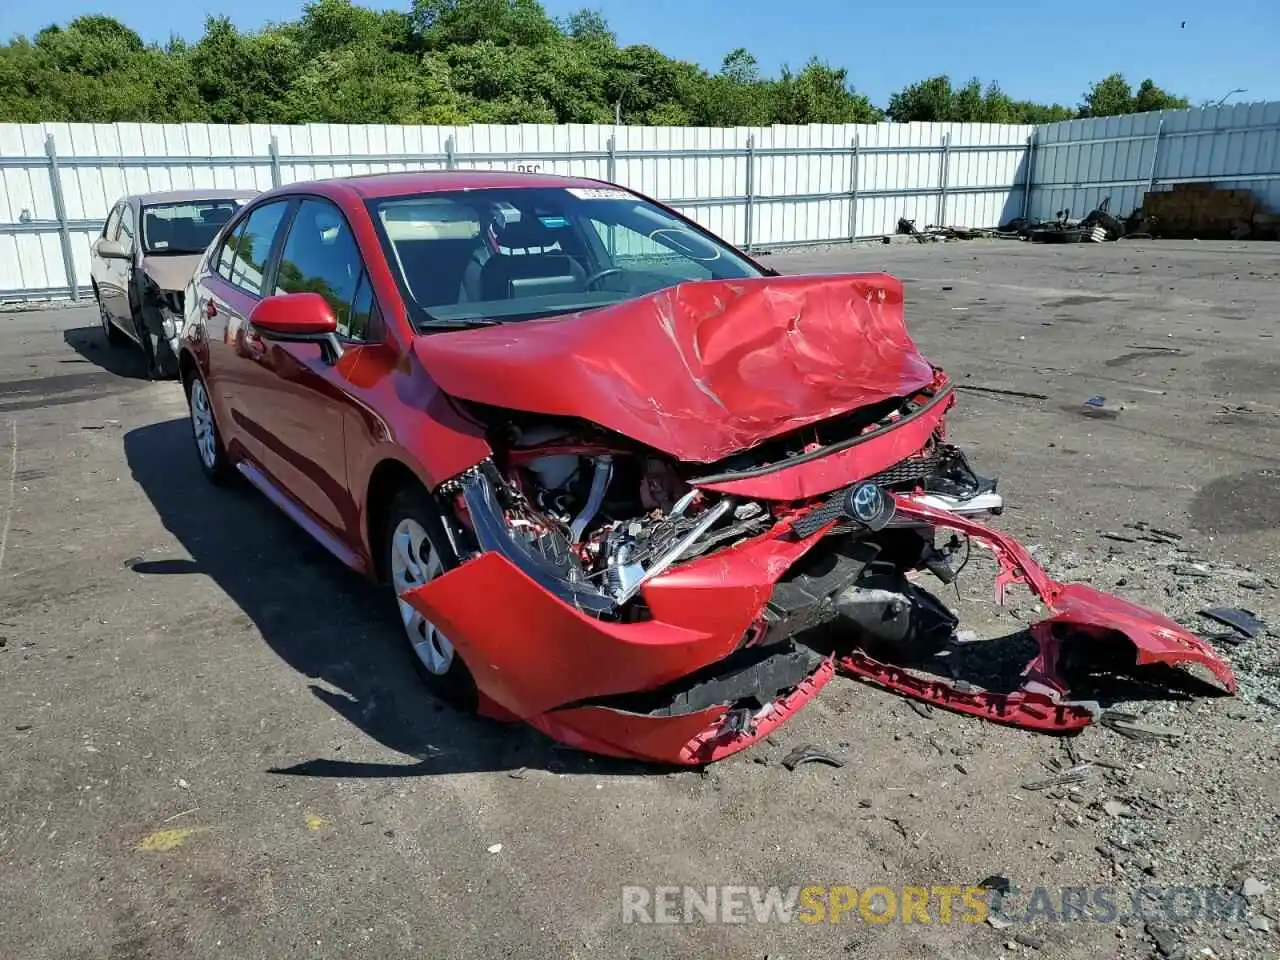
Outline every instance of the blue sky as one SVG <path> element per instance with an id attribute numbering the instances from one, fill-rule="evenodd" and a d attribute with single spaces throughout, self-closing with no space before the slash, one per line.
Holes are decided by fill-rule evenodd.
<path id="1" fill-rule="evenodd" d="M 798 67 L 813 54 L 848 68 L 854 85 L 883 107 L 891 92 L 912 81 L 943 72 L 958 81 L 974 75 L 997 82 L 1013 97 L 1075 105 L 1090 82 L 1118 69 L 1136 85 L 1144 76 L 1197 102 L 1217 99 L 1236 87 L 1248 90 L 1231 101 L 1280 100 L 1280 71 L 1276 66 L 1276 44 L 1280 36 L 1280 1 L 1239 0 L 1211 9 L 1192 0 L 1071 0 L 983 0 L 964 2 L 933 0 L 866 5 L 847 0 L 543 0 L 553 16 L 587 5 L 603 11 L 622 43 L 649 43 L 667 54 L 715 68 L 725 54 L 739 45 L 752 51 L 769 74 L 785 63 Z M 221 0 L 217 4 L 166 0 L 118 0 L 110 5 L 84 0 L 0 1 L 0 38 L 27 32 L 86 13 L 110 12 L 150 40 L 163 41 L 172 32 L 194 40 L 207 13 L 225 14 L 244 29 L 298 16 L 302 0 Z M 408 0 L 368 4 L 407 8 Z"/>

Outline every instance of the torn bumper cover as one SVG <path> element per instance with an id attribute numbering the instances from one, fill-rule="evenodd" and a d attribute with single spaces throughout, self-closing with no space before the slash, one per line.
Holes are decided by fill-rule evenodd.
<path id="1" fill-rule="evenodd" d="M 996 600 L 1003 606 L 1007 589 L 1016 583 L 1028 587 L 1053 614 L 1028 628 L 1039 649 L 1023 671 L 1023 687 L 1011 693 L 997 693 L 966 684 L 925 678 L 900 667 L 880 662 L 855 649 L 839 657 L 839 668 L 860 680 L 954 711 L 979 716 L 991 721 L 1046 732 L 1069 733 L 1090 725 L 1102 711 L 1096 702 L 1071 700 L 1066 673 L 1071 659 L 1122 669 L 1160 664 L 1170 667 L 1201 667 L 1229 693 L 1236 693 L 1236 681 L 1230 668 L 1206 642 L 1165 616 L 1086 584 L 1054 582 L 1016 540 L 970 519 L 936 508 L 919 498 L 901 498 L 897 517 L 929 524 L 938 530 L 959 530 L 990 551 L 997 559 Z"/>
<path id="2" fill-rule="evenodd" d="M 644 615 L 629 620 L 604 618 L 574 595 L 550 590 L 544 575 L 497 545 L 404 597 L 448 636 L 473 672 L 485 714 L 524 721 L 559 741 L 590 752 L 684 765 L 704 764 L 735 753 L 769 734 L 818 692 L 838 672 L 945 709 L 1045 732 L 1070 733 L 1092 723 L 1100 711 L 1095 703 L 1073 700 L 1067 677 L 1072 661 L 1122 670 L 1156 664 L 1202 667 L 1232 694 L 1237 686 L 1230 669 L 1203 641 L 1166 617 L 1084 584 L 1055 582 L 1015 540 L 954 511 L 940 508 L 946 498 L 922 495 L 897 497 L 890 525 L 961 531 L 998 560 L 997 601 L 1012 584 L 1026 585 L 1052 613 L 1029 629 L 1038 649 L 1015 691 L 999 692 L 922 675 L 868 650 L 855 619 L 838 620 L 836 649 L 821 655 L 797 640 L 806 616 L 795 601 L 797 581 L 779 583 L 813 547 L 848 523 L 848 516 L 824 515 L 820 527 L 792 520 L 742 544 L 680 564 L 647 581 L 642 590 Z M 825 559 L 823 579 L 805 580 L 812 592 L 834 597 L 843 581 Z M 852 541 L 840 548 L 854 578 L 869 564 Z M 482 597 L 502 598 L 500 603 L 478 603 Z"/>

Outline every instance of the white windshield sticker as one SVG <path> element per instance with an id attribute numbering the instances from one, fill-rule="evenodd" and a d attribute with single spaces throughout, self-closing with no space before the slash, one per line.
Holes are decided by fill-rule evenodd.
<path id="1" fill-rule="evenodd" d="M 631 195 L 623 190 L 611 188 L 567 188 L 567 192 L 576 197 L 587 200 L 622 200 L 631 199 Z"/>

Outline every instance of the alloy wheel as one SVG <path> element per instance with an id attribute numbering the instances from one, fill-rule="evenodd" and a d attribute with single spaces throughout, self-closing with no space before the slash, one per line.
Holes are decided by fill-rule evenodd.
<path id="1" fill-rule="evenodd" d="M 190 398 L 191 415 L 194 436 L 201 461 L 208 470 L 216 469 L 217 459 L 217 441 L 212 411 L 207 392 L 201 379 L 197 377 L 192 380 Z"/>
<path id="2" fill-rule="evenodd" d="M 415 519 L 406 517 L 399 522 L 392 533 L 390 566 L 403 626 L 416 655 L 428 673 L 440 677 L 448 672 L 454 661 L 454 648 L 450 642 L 438 629 L 410 604 L 399 598 L 405 592 L 430 582 L 443 571 L 443 564 L 424 527 Z"/>

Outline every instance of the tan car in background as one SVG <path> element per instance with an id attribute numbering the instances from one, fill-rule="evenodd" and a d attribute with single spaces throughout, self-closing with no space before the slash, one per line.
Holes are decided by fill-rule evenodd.
<path id="1" fill-rule="evenodd" d="M 202 254 L 221 228 L 245 202 L 260 193 L 254 190 L 205 189 L 162 192 L 125 196 L 115 203 L 98 238 L 93 243 L 91 259 L 92 286 L 104 334 L 110 344 L 121 344 L 130 340 L 142 348 L 147 359 L 150 378 L 169 378 L 177 375 L 178 342 L 182 332 L 184 312 L 184 291 Z"/>

